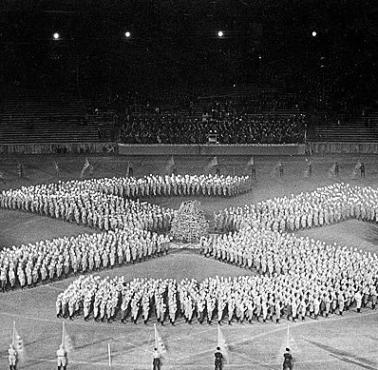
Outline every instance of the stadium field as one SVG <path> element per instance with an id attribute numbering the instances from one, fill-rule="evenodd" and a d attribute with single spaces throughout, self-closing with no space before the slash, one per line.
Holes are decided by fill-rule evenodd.
<path id="1" fill-rule="evenodd" d="M 303 322 L 260 323 L 223 325 L 222 329 L 230 348 L 230 362 L 224 369 L 282 369 L 282 355 L 287 339 L 287 327 L 290 327 L 290 344 L 295 360 L 294 369 L 338 370 L 367 369 L 378 369 L 378 310 L 363 309 L 360 315 L 353 308 L 342 317 L 333 314 L 329 319 L 307 319 Z M 303 177 L 305 162 L 303 157 L 278 158 L 270 157 L 255 157 L 257 176 L 251 192 L 234 198 L 198 198 L 209 217 L 213 211 L 227 207 L 247 204 L 274 197 L 307 191 L 338 181 L 378 187 L 378 161 L 376 156 L 357 157 L 349 156 L 312 157 L 313 175 L 310 179 Z M 62 320 L 55 317 L 55 298 L 74 278 L 60 281 L 27 289 L 0 294 L 0 369 L 7 369 L 7 349 L 11 339 L 12 323 L 16 321 L 17 328 L 25 343 L 26 360 L 19 369 L 48 370 L 55 369 L 55 353 L 60 343 Z M 110 323 L 87 321 L 78 318 L 71 321 L 66 319 L 66 329 L 72 338 L 75 350 L 70 357 L 69 369 L 107 369 L 107 343 L 111 344 L 113 362 L 112 369 L 151 369 L 151 351 L 153 344 L 153 321 L 137 324 L 116 322 Z M 216 344 L 217 326 L 194 322 L 191 326 L 179 319 L 174 326 L 167 324 L 157 327 L 169 351 L 163 360 L 162 369 L 183 369 L 200 370 L 213 368 L 213 354 Z M 191 277 L 201 280 L 208 276 L 235 276 L 255 273 L 203 257 L 193 252 L 184 250 L 173 252 L 166 256 L 149 260 L 145 262 L 101 272 L 101 276 L 124 275 L 131 278 L 136 277 L 176 278 Z M 62 180 L 78 178 L 85 156 L 34 156 L 30 157 L 4 157 L 1 166 L 6 178 L 6 183 L 0 183 L 0 190 L 38 183 L 55 181 L 53 160 L 58 160 Z M 92 229 L 44 217 L 14 211 L 0 210 L 0 247 L 11 246 L 66 235 L 76 235 L 83 232 L 95 232 Z M 378 253 L 378 225 L 352 220 L 340 224 L 298 232 L 299 234 L 331 243 L 335 242 Z M 89 157 L 94 166 L 94 177 L 121 176 L 125 174 L 128 159 L 132 162 L 136 177 L 151 173 L 163 173 L 168 157 Z M 177 173 L 203 173 L 210 158 L 201 157 L 176 157 Z M 217 157 L 223 174 L 244 174 L 249 157 Z M 185 198 L 181 197 L 143 199 L 176 209 Z M 364 161 L 366 168 L 366 179 L 354 178 L 352 172 L 357 160 Z M 340 179 L 328 178 L 327 171 L 336 159 L 340 165 Z M 280 179 L 273 176 L 273 169 L 279 158 L 284 164 L 284 177 Z M 18 180 L 16 170 L 18 160 L 22 161 L 25 169 L 25 178 Z"/>

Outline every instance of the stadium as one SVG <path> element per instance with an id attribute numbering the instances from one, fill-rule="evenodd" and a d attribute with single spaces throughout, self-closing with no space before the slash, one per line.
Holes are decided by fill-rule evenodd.
<path id="1" fill-rule="evenodd" d="M 376 7 L 373 1 L 306 1 L 152 1 L 15 1 L 1 3 L 0 143 L 0 369 L 170 369 L 174 370 L 231 369 L 378 369 L 377 333 L 378 263 L 378 139 Z"/>

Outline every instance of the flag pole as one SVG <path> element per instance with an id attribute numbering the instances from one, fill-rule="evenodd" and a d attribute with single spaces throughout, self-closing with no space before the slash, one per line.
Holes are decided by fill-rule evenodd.
<path id="1" fill-rule="evenodd" d="M 154 328 L 155 338 L 155 348 L 157 348 L 158 347 L 157 342 L 157 331 L 156 324 L 154 324 Z"/>
<path id="2" fill-rule="evenodd" d="M 13 325 L 12 336 L 12 346 L 16 345 L 15 344 L 15 321 L 13 321 Z"/>
<path id="3" fill-rule="evenodd" d="M 65 324 L 63 320 L 62 325 L 62 341 L 61 343 L 63 347 L 64 344 L 65 330 Z"/>
<path id="4" fill-rule="evenodd" d="M 111 353 L 110 343 L 108 343 L 108 362 L 110 370 L 112 368 Z"/>
<path id="5" fill-rule="evenodd" d="M 289 338 L 290 334 L 289 333 L 289 324 L 287 327 L 287 333 L 286 344 L 286 348 L 289 348 L 289 344 L 290 340 Z"/>

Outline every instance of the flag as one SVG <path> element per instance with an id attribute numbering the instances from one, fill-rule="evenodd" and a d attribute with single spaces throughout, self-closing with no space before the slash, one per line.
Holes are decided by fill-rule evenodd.
<path id="1" fill-rule="evenodd" d="M 13 322 L 13 329 L 12 344 L 17 353 L 18 358 L 21 362 L 23 361 L 25 356 L 23 340 L 19 334 L 16 329 L 15 322 Z"/>
<path id="2" fill-rule="evenodd" d="M 173 156 L 171 156 L 168 161 L 167 166 L 171 167 L 175 166 L 175 161 Z"/>
<path id="3" fill-rule="evenodd" d="M 73 345 L 72 340 L 67 332 L 65 328 L 65 324 L 63 321 L 62 326 L 62 345 L 67 354 L 73 351 Z"/>
<path id="4" fill-rule="evenodd" d="M 352 173 L 352 177 L 354 178 L 358 177 L 358 175 L 361 170 L 361 162 L 358 160 L 354 168 Z"/>
<path id="5" fill-rule="evenodd" d="M 287 328 L 286 339 L 286 348 L 290 348 L 290 328 L 288 324 Z"/>
<path id="6" fill-rule="evenodd" d="M 215 168 L 219 165 L 218 161 L 217 156 L 214 156 L 207 164 L 205 167 L 205 171 L 209 172 L 210 171 Z"/>
<path id="7" fill-rule="evenodd" d="M 17 169 L 18 177 L 20 178 L 24 176 L 24 171 L 23 166 L 21 162 L 18 162 L 17 165 Z"/>
<path id="8" fill-rule="evenodd" d="M 301 351 L 293 337 L 290 333 L 290 328 L 288 324 L 287 326 L 286 335 L 280 346 L 279 352 L 277 355 L 277 360 L 278 358 L 280 362 L 282 358 L 284 353 L 286 352 L 286 348 L 289 348 L 291 352 L 296 354 L 297 355 L 302 352 Z"/>
<path id="9" fill-rule="evenodd" d="M 209 163 L 208 167 L 209 165 L 209 169 L 210 168 L 217 166 L 218 166 L 218 160 L 216 155 L 215 157 L 213 157 Z"/>
<path id="10" fill-rule="evenodd" d="M 274 167 L 272 171 L 271 175 L 273 178 L 277 176 L 281 177 L 283 173 L 283 165 L 281 161 L 278 161 L 276 165 Z"/>
<path id="11" fill-rule="evenodd" d="M 307 178 L 311 177 L 312 175 L 312 164 L 311 159 L 310 161 L 307 157 L 306 160 L 306 167 L 304 173 L 304 177 Z"/>
<path id="12" fill-rule="evenodd" d="M 220 349 L 227 363 L 229 363 L 229 357 L 228 348 L 228 344 L 227 344 L 224 336 L 219 325 L 218 326 L 218 336 L 217 340 L 218 344 L 217 345 Z"/>
<path id="13" fill-rule="evenodd" d="M 254 161 L 254 157 L 252 156 L 247 163 L 247 165 L 248 167 L 253 166 L 254 166 L 255 162 Z"/>
<path id="14" fill-rule="evenodd" d="M 54 161 L 54 166 L 57 177 L 58 175 L 59 177 L 60 171 L 59 165 L 57 161 Z"/>
<path id="15" fill-rule="evenodd" d="M 165 167 L 165 173 L 170 175 L 170 174 L 174 173 L 175 165 L 175 161 L 173 156 L 171 156 L 167 162 L 166 166 Z"/>
<path id="16" fill-rule="evenodd" d="M 284 349 L 288 348 L 292 351 L 299 353 L 299 349 L 296 342 L 293 337 L 294 336 L 290 335 L 290 328 L 288 324 L 287 328 L 286 343 L 286 348 Z"/>
<path id="17" fill-rule="evenodd" d="M 155 336 L 155 347 L 159 353 L 161 355 L 167 352 L 166 346 L 165 345 L 157 329 L 156 324 L 154 324 Z"/>
<path id="18" fill-rule="evenodd" d="M 132 165 L 129 160 L 127 163 L 126 173 L 126 177 L 132 177 L 133 175 L 133 174 L 132 171 L 133 173 Z"/>
<path id="19" fill-rule="evenodd" d="M 334 163 L 329 169 L 327 174 L 329 178 L 337 177 L 336 176 L 336 163 Z"/>
<path id="20" fill-rule="evenodd" d="M 250 179 L 251 181 L 256 179 L 256 170 L 254 158 L 252 155 L 246 164 L 244 168 L 244 172 L 248 175 L 251 175 Z"/>
<path id="21" fill-rule="evenodd" d="M 110 343 L 108 343 L 108 363 L 110 369 L 112 366 L 111 354 Z"/>
<path id="22" fill-rule="evenodd" d="M 88 168 L 90 168 L 91 165 L 87 157 L 84 163 L 83 167 L 80 174 L 80 178 L 83 178 L 85 173 L 86 172 Z"/>

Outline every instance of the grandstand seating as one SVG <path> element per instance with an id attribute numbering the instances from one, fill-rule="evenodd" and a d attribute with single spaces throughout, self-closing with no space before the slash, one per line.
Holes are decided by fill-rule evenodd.
<path id="1" fill-rule="evenodd" d="M 347 121 L 342 121 L 339 123 L 335 122 L 328 124 L 321 125 L 311 128 L 308 133 L 308 140 L 311 141 L 336 142 L 378 142 L 378 111 L 365 117 L 356 117 Z"/>
<path id="2" fill-rule="evenodd" d="M 106 141 L 110 139 L 108 134 L 105 135 L 101 134 L 99 118 L 94 119 L 93 117 L 87 114 L 88 101 L 81 99 L 69 99 L 51 96 L 31 95 L 30 92 L 27 94 L 20 94 L 8 96 L 2 99 L 0 118 L 0 143 L 20 143 L 78 142 L 91 142 Z M 104 118 L 105 122 L 100 123 L 106 124 L 108 118 Z"/>
<path id="3" fill-rule="evenodd" d="M 276 102 L 296 102 L 295 96 L 278 94 L 272 97 L 264 93 L 259 95 L 264 104 L 258 101 L 255 105 L 251 96 L 242 95 L 205 97 L 198 99 L 189 110 L 179 106 L 172 110 L 160 109 L 158 114 L 153 105 L 144 106 L 139 110 L 132 109 L 133 113 L 127 115 L 127 119 L 122 119 L 121 140 L 128 143 L 206 143 L 210 132 L 217 132 L 220 143 L 297 143 L 303 141 L 305 119 L 293 117 L 304 117 L 297 108 L 288 108 Z M 116 135 L 115 110 L 106 113 L 88 114 L 89 100 L 62 96 L 46 95 L 28 90 L 7 91 L 1 95 L 0 128 L 0 144 L 29 143 L 69 143 L 114 141 Z M 317 125 L 308 125 L 307 141 L 350 142 L 378 142 L 378 111 L 364 117 L 334 118 L 326 123 Z M 268 106 L 272 102 L 276 101 L 273 111 L 264 112 L 263 108 Z M 259 110 L 259 114 L 245 114 L 256 109 Z"/>
<path id="4" fill-rule="evenodd" d="M 208 142 L 208 135 L 217 132 L 219 143 L 228 144 L 273 143 L 301 143 L 304 139 L 306 116 L 301 114 L 236 114 L 228 113 L 218 117 L 209 115 L 169 114 L 139 114 L 130 116 L 122 125 L 120 139 L 127 143 L 141 143 L 146 144 L 151 143 L 174 144 L 203 144 Z"/>

